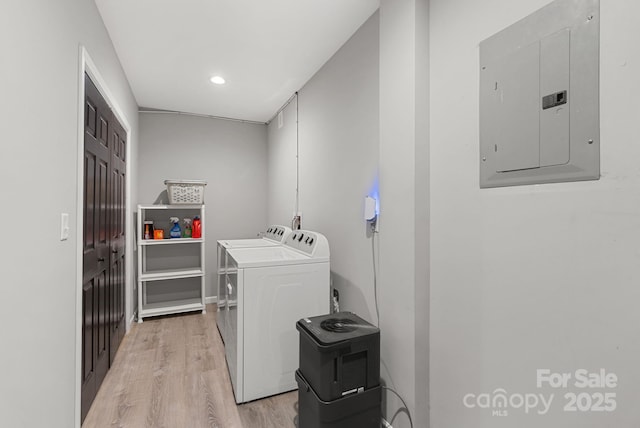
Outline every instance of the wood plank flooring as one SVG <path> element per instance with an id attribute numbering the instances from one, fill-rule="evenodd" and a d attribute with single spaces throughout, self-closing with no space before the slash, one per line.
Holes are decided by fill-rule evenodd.
<path id="1" fill-rule="evenodd" d="M 141 324 L 135 323 L 124 339 L 111 369 L 107 375 L 83 424 L 83 428 L 119 427 L 128 428 L 272 428 L 295 428 L 297 416 L 297 391 L 287 393 L 240 405 L 235 404 L 234 398 L 224 355 L 224 349 L 215 323 L 217 314 L 215 305 L 208 305 L 206 314 L 197 313 L 151 318 Z"/>

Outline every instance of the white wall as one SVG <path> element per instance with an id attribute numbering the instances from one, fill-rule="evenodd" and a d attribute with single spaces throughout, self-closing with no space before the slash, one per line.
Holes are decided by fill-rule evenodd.
<path id="1" fill-rule="evenodd" d="M 331 247 L 332 285 L 339 291 L 342 309 L 351 310 L 370 322 L 376 323 L 373 290 L 373 267 L 372 238 L 363 219 L 365 196 L 374 192 L 377 186 L 378 144 L 377 114 L 378 109 L 378 17 L 376 13 L 324 66 L 299 92 L 300 130 L 300 208 L 303 228 L 319 231 L 326 235 Z"/>
<path id="2" fill-rule="evenodd" d="M 415 253 L 415 356 L 415 412 L 413 416 L 414 426 L 429 427 L 429 374 L 430 280 L 430 182 L 429 157 L 430 153 L 429 140 L 429 30 L 428 26 L 429 16 L 429 0 L 415 1 L 415 133 L 415 234 L 417 238 L 414 243 Z"/>
<path id="3" fill-rule="evenodd" d="M 331 251 L 332 284 L 340 293 L 341 309 L 351 311 L 376 324 L 373 290 L 373 260 L 371 239 L 363 219 L 364 197 L 372 192 L 376 186 L 378 154 L 378 14 L 374 14 L 355 34 L 319 71 L 299 92 L 299 100 L 294 99 L 284 110 L 284 126 L 279 129 L 277 117 L 269 125 L 269 180 L 270 184 L 269 223 L 290 224 L 295 205 L 296 123 L 296 102 L 299 102 L 300 201 L 299 206 L 302 216 L 302 227 L 321 232 L 328 238 Z"/>
<path id="4" fill-rule="evenodd" d="M 430 0 L 431 80 L 431 407 L 433 428 L 565 427 L 637 427 L 640 415 L 637 399 L 640 395 L 639 334 L 640 268 L 640 150 L 637 127 L 640 104 L 640 51 L 637 47 L 640 33 L 636 18 L 640 13 L 640 4 L 631 1 L 601 0 L 601 180 L 595 181 L 479 190 L 478 180 L 478 46 L 481 41 L 548 3 L 544 0 L 478 2 L 469 0 Z M 566 392 L 581 392 L 575 388 L 556 390 L 554 403 L 548 415 L 523 415 L 521 410 L 509 409 L 509 417 L 492 417 L 489 409 L 466 409 L 462 402 L 464 394 L 490 392 L 504 387 L 508 394 L 555 391 L 536 389 L 536 371 L 539 367 L 567 373 L 582 368 L 594 371 L 603 368 L 618 375 L 617 408 L 613 413 L 563 412 Z"/>
<path id="5" fill-rule="evenodd" d="M 216 241 L 220 239 L 254 238 L 266 229 L 267 155 L 267 125 L 168 113 L 140 113 L 139 184 L 138 191 L 140 204 L 153 204 L 166 189 L 164 179 L 180 179 L 203 180 L 209 182 L 205 188 L 207 254 L 206 297 L 217 296 L 217 275 Z M 161 203 L 167 203 L 165 195 Z"/>
<path id="6" fill-rule="evenodd" d="M 297 171 L 296 155 L 297 151 L 297 99 L 293 98 L 289 104 L 281 111 L 281 127 L 277 116 L 269 123 L 268 130 L 268 218 L 269 224 L 279 224 L 291 227 L 292 218 L 297 208 L 296 201 Z"/>
<path id="7" fill-rule="evenodd" d="M 382 359 L 381 375 L 385 384 L 399 392 L 407 402 L 415 418 L 414 397 L 419 388 L 421 398 L 427 403 L 428 293 L 428 247 L 426 238 L 414 241 L 414 233 L 426 234 L 428 226 L 428 161 L 426 120 L 419 123 L 413 119 L 418 111 L 426 118 L 427 99 L 426 2 L 418 14 L 416 1 L 384 4 L 358 31 L 299 92 L 300 207 L 303 227 L 323 232 L 330 241 L 333 286 L 340 292 L 341 309 L 352 311 L 377 324 L 374 300 L 373 245 L 378 259 Z M 296 99 L 284 109 L 284 127 L 278 128 L 277 117 L 269 124 L 270 223 L 289 223 L 295 202 L 295 121 Z M 363 219 L 364 196 L 379 192 L 381 203 L 381 230 L 374 243 Z M 391 393 L 385 393 L 385 414 L 398 428 L 409 426 L 407 416 L 396 413 L 402 405 Z M 420 335 L 419 370 L 415 370 L 417 348 L 414 333 L 418 330 Z M 422 405 L 417 422 L 425 424 L 428 416 L 427 405 Z M 416 297 L 420 299 L 421 315 L 414 320 Z M 387 73 L 387 81 L 380 80 L 383 66 Z M 420 278 L 420 292 L 416 293 L 415 281 Z M 382 44 L 386 47 L 386 57 L 382 58 Z M 422 23 L 417 23 L 417 14 L 423 17 Z M 418 63 L 422 74 L 417 77 Z M 420 329 L 415 328 L 416 321 L 420 322 Z"/>
<path id="8" fill-rule="evenodd" d="M 381 342 L 382 374 L 385 383 L 403 396 L 416 426 L 428 426 L 428 394 L 426 387 L 428 380 L 428 309 L 429 227 L 428 136 L 427 101 L 428 97 L 427 0 L 382 0 L 380 8 L 380 197 L 381 203 L 380 226 L 380 287 L 382 344 Z M 386 394 L 385 415 L 396 428 L 410 426 L 407 416 L 395 413 L 402 405 L 393 394 Z"/>
<path id="9" fill-rule="evenodd" d="M 77 256 L 80 249 L 76 247 L 76 210 L 77 166 L 78 140 L 78 124 L 79 46 L 84 45 L 132 128 L 131 144 L 133 148 L 131 162 L 135 162 L 137 139 L 137 107 L 106 31 L 93 1 L 69 0 L 55 1 L 33 0 L 21 2 L 5 2 L 0 17 L 0 50 L 4 59 L 0 71 L 0 128 L 4 161 L 0 173 L 0 180 L 3 184 L 2 208 L 7 218 L 3 237 L 5 244 L 0 261 L 1 280 L 0 343 L 0 366 L 4 368 L 0 385 L 0 417 L 2 426 L 21 427 L 44 426 L 66 428 L 74 426 L 79 417 L 79 410 L 76 406 L 76 294 L 79 286 L 76 282 Z M 59 241 L 61 212 L 70 213 L 71 236 L 66 242 Z"/>

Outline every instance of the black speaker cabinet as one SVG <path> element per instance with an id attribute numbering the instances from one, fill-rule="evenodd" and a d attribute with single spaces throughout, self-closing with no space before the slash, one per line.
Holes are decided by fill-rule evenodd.
<path id="1" fill-rule="evenodd" d="M 363 392 L 379 386 L 380 356 L 380 330 L 351 312 L 340 312 L 334 314 L 305 318 L 298 321 L 296 327 L 300 333 L 300 354 L 299 371 L 320 401 L 327 402 Z"/>
<path id="2" fill-rule="evenodd" d="M 352 394 L 327 402 L 319 398 L 302 374 L 297 370 L 295 376 L 298 386 L 298 428 L 379 428 L 381 417 L 381 386 L 374 387 L 360 393 Z"/>

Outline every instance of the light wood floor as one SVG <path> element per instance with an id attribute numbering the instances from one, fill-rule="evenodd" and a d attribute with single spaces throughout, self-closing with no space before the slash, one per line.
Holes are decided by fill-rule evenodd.
<path id="1" fill-rule="evenodd" d="M 240 405 L 235 404 L 222 344 L 215 322 L 217 313 L 215 305 L 208 305 L 206 315 L 198 313 L 152 318 L 146 320 L 141 324 L 136 323 L 123 341 L 111 369 L 107 375 L 85 420 L 83 428 L 105 427 L 150 428 L 193 428 L 204 427 L 227 428 L 287 428 L 296 426 L 297 410 L 297 395 L 296 391 Z"/>

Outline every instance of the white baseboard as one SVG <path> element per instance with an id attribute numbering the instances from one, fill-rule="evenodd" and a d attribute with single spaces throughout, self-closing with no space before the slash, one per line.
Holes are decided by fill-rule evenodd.
<path id="1" fill-rule="evenodd" d="M 128 334 L 131 328 L 135 323 L 137 316 L 137 311 L 134 311 L 134 312 L 128 322 L 125 327 L 125 335 Z"/>
<path id="2" fill-rule="evenodd" d="M 205 297 L 205 304 L 217 303 L 217 296 L 211 296 L 209 297 Z"/>

